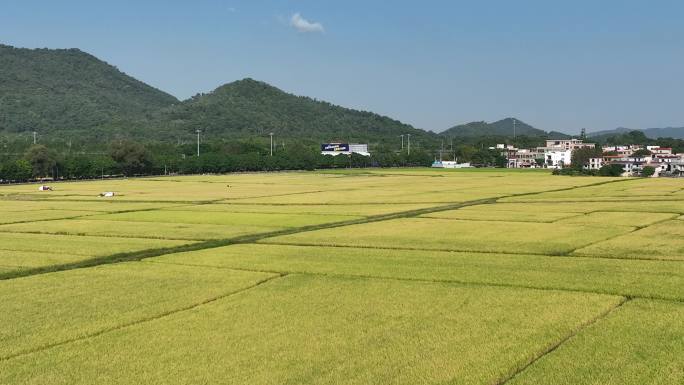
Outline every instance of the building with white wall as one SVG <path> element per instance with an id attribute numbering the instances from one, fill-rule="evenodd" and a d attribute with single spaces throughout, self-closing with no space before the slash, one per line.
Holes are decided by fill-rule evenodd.
<path id="1" fill-rule="evenodd" d="M 580 139 L 564 139 L 562 140 L 546 140 L 545 148 L 549 149 L 560 150 L 573 150 L 583 148 L 595 148 L 595 143 L 585 143 Z"/>
<path id="2" fill-rule="evenodd" d="M 557 168 L 562 168 L 571 164 L 572 154 L 572 149 L 565 149 L 567 150 L 560 149 L 546 148 L 544 151 L 544 167 L 556 169 Z"/>

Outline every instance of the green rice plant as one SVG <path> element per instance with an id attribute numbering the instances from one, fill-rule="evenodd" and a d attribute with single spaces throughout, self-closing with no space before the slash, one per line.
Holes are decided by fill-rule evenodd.
<path id="1" fill-rule="evenodd" d="M 211 215 L 204 213 L 211 212 L 252 213 L 283 214 L 306 214 L 329 215 L 352 216 L 366 216 L 379 215 L 420 209 L 434 207 L 436 204 L 339 204 L 335 205 L 291 204 L 272 205 L 268 204 L 232 204 L 216 203 L 212 204 L 207 204 L 186 206 L 181 209 L 205 215 Z M 173 207 L 168 210 L 178 210 L 178 208 Z"/>
<path id="2" fill-rule="evenodd" d="M 585 329 L 551 353 L 542 358 L 511 381 L 510 385 L 535 385 L 540 383 L 559 385 L 588 384 L 616 385 L 669 384 L 684 384 L 684 304 L 679 303 L 639 300 L 635 300 L 626 304 L 595 324 Z"/>
<path id="3" fill-rule="evenodd" d="M 0 250 L 0 266 L 5 270 L 2 272 L 19 271 L 34 268 L 72 263 L 86 260 L 92 258 L 92 256 L 73 253 L 33 252 L 10 250 Z"/>
<path id="4" fill-rule="evenodd" d="M 0 200 L 0 213 L 20 212 L 24 212 L 40 210 L 61 210 L 93 212 L 116 212 L 134 210 L 144 210 L 157 208 L 178 206 L 177 204 L 161 203 L 134 203 L 122 202 L 114 200 L 107 200 L 79 202 L 56 200 L 34 200 L 30 201 L 14 200 Z"/>
<path id="5" fill-rule="evenodd" d="M 129 238 L 144 238 L 160 240 L 201 240 L 224 239 L 253 234 L 265 233 L 283 229 L 282 227 L 271 227 L 235 224 L 237 225 L 216 225 L 177 223 L 172 221 L 167 223 L 157 222 L 132 222 L 120 220 L 111 221 L 103 220 L 83 220 L 73 219 L 71 220 L 60 220 L 40 222 L 15 224 L 0 226 L 0 232 L 43 234 L 56 234 L 80 236 L 117 237 L 124 239 Z"/>
<path id="6" fill-rule="evenodd" d="M 71 254 L 95 257 L 156 248 L 173 247 L 191 243 L 187 241 L 163 240 L 158 240 L 135 238 L 117 238 L 109 237 L 38 234 L 4 233 L 0 232 L 0 250 L 39 252 L 62 254 Z"/>
<path id="7" fill-rule="evenodd" d="M 298 227 L 351 220 L 362 218 L 358 216 L 334 215 L 300 214 L 293 213 L 281 214 L 261 213 L 203 212 L 171 210 L 157 210 L 153 211 L 131 212 L 105 215 L 95 215 L 87 219 L 114 221 L 143 222 L 174 223 L 220 225 L 256 227 Z"/>
<path id="8" fill-rule="evenodd" d="M 592 244 L 574 251 L 572 255 L 618 258 L 658 259 L 667 260 L 684 260 L 684 221 L 672 220 L 653 225 L 628 234 L 616 237 L 605 241 Z"/>
<path id="9" fill-rule="evenodd" d="M 551 226 L 544 223 L 503 222 L 499 221 L 468 221 L 425 218 L 406 218 L 305 232 L 265 239 L 261 242 L 270 243 L 333 246 L 360 246 L 378 248 L 386 248 L 513 253 L 527 253 L 551 255 L 565 254 L 585 245 L 614 237 L 632 231 L 631 227 L 611 225 L 596 227 L 586 225 L 558 224 Z"/>
<path id="10" fill-rule="evenodd" d="M 570 257 L 551 257 L 547 256 L 406 250 L 253 244 L 239 244 L 224 247 L 184 253 L 170 254 L 149 259 L 158 262 L 289 273 L 303 273 L 345 276 L 356 276 L 434 281 L 446 281 L 479 284 L 585 291 L 633 297 L 648 297 L 684 301 L 684 270 L 678 261 L 652 261 Z"/>
<path id="11" fill-rule="evenodd" d="M 575 216 L 556 221 L 555 223 L 559 223 L 597 225 L 620 225 L 642 227 L 650 225 L 654 223 L 676 218 L 679 214 L 667 213 L 630 212 L 592 212 L 591 214 Z"/>
<path id="12" fill-rule="evenodd" d="M 490 206 L 492 210 L 505 211 L 516 211 L 529 212 L 552 211 L 567 212 L 586 213 L 598 211 L 606 212 L 611 211 L 626 212 L 679 213 L 684 214 L 684 200 L 680 201 L 629 201 L 599 202 L 585 201 L 593 198 L 586 197 L 577 201 L 565 202 L 541 203 L 536 202 L 514 203 L 504 203 L 500 201 L 495 204 L 485 206 Z M 477 209 L 483 206 L 470 206 L 462 210 Z"/>
<path id="13" fill-rule="evenodd" d="M 33 276 L 18 280 L 0 281 L 0 303 L 4 304 L 0 318 L 0 361 L 10 356 L 37 350 L 154 318 L 228 294 L 270 278 L 272 274 L 246 272 L 174 265 L 167 265 L 133 262 Z"/>
<path id="14" fill-rule="evenodd" d="M 23 222 L 43 221 L 64 218 L 68 218 L 94 214 L 90 211 L 79 211 L 57 210 L 36 210 L 30 211 L 17 212 L 19 211 L 4 212 L 0 213 L 0 224 L 5 224 Z"/>
<path id="15" fill-rule="evenodd" d="M 437 212 L 423 215 L 423 217 L 434 218 L 485 221 L 527 222 L 548 223 L 561 219 L 577 216 L 578 213 L 553 211 L 539 211 L 535 210 L 523 211 L 515 211 L 495 210 L 501 205 L 493 204 L 490 205 L 466 206 L 470 209 L 461 209 Z"/>
<path id="16" fill-rule="evenodd" d="M 528 201 L 552 201 L 559 202 L 585 199 L 595 201 L 613 201 L 617 202 L 635 200 L 668 200 L 673 201 L 684 200 L 676 194 L 682 188 L 675 182 L 668 181 L 664 179 L 650 179 L 646 180 L 636 179 L 625 179 L 619 182 L 578 188 L 569 190 L 548 192 L 542 192 L 538 194 L 506 198 L 501 200 L 505 202 Z"/>
<path id="17" fill-rule="evenodd" d="M 469 287 L 439 283 L 403 282 L 393 280 L 343 279 L 292 275 L 270 281 L 255 288 L 196 308 L 85 339 L 0 362 L 0 382 L 16 384 L 39 383 L 64 384 L 163 383 L 306 384 L 364 384 L 375 383 L 410 384 L 423 383 L 492 384 L 518 370 L 547 349 L 620 303 L 619 297 L 592 294 L 505 288 Z"/>

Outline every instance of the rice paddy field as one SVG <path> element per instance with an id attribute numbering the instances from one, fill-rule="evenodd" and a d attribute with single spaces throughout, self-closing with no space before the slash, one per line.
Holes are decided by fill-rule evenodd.
<path id="1" fill-rule="evenodd" d="M 183 176 L 56 183 L 51 191 L 38 191 L 37 185 L 0 186 L 0 384 L 555 384 L 684 384 L 684 182 L 680 179 L 642 179 L 553 176 L 547 171 L 391 169 Z M 97 197 L 102 191 L 115 191 L 114 198 Z"/>

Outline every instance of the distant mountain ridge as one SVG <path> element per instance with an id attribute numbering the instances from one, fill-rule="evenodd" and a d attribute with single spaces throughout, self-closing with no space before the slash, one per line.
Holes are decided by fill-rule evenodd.
<path id="1" fill-rule="evenodd" d="M 604 137 L 624 134 L 633 131 L 642 131 L 646 137 L 654 139 L 661 138 L 667 138 L 684 139 L 684 127 L 649 128 L 643 129 L 632 129 L 621 127 L 611 130 L 606 130 L 591 132 L 586 135 L 589 137 Z"/>
<path id="2" fill-rule="evenodd" d="M 513 136 L 513 117 L 490 123 L 482 121 L 458 125 L 438 134 L 416 128 L 386 116 L 342 107 L 307 97 L 290 94 L 263 82 L 247 79 L 226 84 L 209 93 L 197 95 L 182 102 L 171 95 L 148 85 L 120 71 L 115 67 L 85 52 L 75 49 L 35 49 L 17 48 L 0 44 L 0 134 L 13 135 L 38 131 L 39 135 L 63 139 L 79 138 L 85 141 L 94 140 L 100 143 L 117 138 L 149 139 L 167 142 L 194 138 L 195 130 L 201 129 L 204 136 L 223 139 L 264 137 L 271 133 L 280 138 L 290 138 L 312 142 L 345 141 L 397 143 L 401 135 L 411 134 L 412 143 L 435 144 L 445 137 L 460 138 L 464 140 L 502 140 Z M 539 139 L 547 138 L 562 139 L 571 136 L 557 132 L 546 132 L 515 118 L 515 135 Z M 684 138 L 684 128 L 654 128 L 643 130 L 647 136 Z M 611 131 L 590 134 L 591 137 L 610 135 Z"/>
<path id="3" fill-rule="evenodd" d="M 477 137 L 490 137 L 494 136 L 503 137 L 523 136 L 536 137 L 545 137 L 561 139 L 571 137 L 569 135 L 558 132 L 548 132 L 534 127 L 526 123 L 519 119 L 510 117 L 490 123 L 482 121 L 463 124 L 452 127 L 440 133 L 443 136 L 460 138 Z M 514 120 L 515 122 L 515 133 L 514 130 Z"/>
<path id="4" fill-rule="evenodd" d="M 393 119 L 370 112 L 349 109 L 307 97 L 292 95 L 263 82 L 246 79 L 223 85 L 209 93 L 201 94 L 181 102 L 174 97 L 127 75 L 111 65 L 77 49 L 29 49 L 0 45 L 0 134 L 16 134 L 37 131 L 42 136 L 95 139 L 101 141 L 124 137 L 150 139 L 170 142 L 181 138 L 194 139 L 195 130 L 201 129 L 205 136 L 217 138 L 241 138 L 267 135 L 272 132 L 281 139 L 286 137 L 312 141 L 385 141 L 399 142 L 399 135 L 412 134 L 412 139 L 426 143 L 437 138 L 436 134 L 416 128 Z"/>

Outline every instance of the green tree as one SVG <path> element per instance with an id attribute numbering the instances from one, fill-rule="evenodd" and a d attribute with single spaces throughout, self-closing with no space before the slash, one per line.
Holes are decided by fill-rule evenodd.
<path id="1" fill-rule="evenodd" d="M 472 162 L 474 165 L 488 167 L 505 167 L 507 162 L 506 158 L 502 156 L 499 150 L 493 149 L 480 149 L 473 154 L 472 158 Z"/>
<path id="2" fill-rule="evenodd" d="M 603 156 L 601 148 L 580 148 L 576 149 L 572 152 L 572 156 L 571 163 L 573 168 L 578 169 L 582 169 L 589 164 L 589 158 L 595 158 Z"/>
<path id="3" fill-rule="evenodd" d="M 604 176 L 610 176 L 615 177 L 620 176 L 623 174 L 624 170 L 623 171 L 623 166 L 618 164 L 607 164 L 609 165 L 604 165 L 599 171 L 599 175 Z"/>
<path id="4" fill-rule="evenodd" d="M 132 175 L 144 173 L 151 165 L 151 158 L 149 153 L 145 147 L 140 143 L 128 140 L 119 140 L 111 143 L 109 153 L 112 159 L 116 162 L 118 166 L 125 175 Z"/>
<path id="5" fill-rule="evenodd" d="M 473 156 L 477 150 L 473 146 L 467 145 L 461 145 L 456 146 L 455 151 L 456 156 L 458 161 L 462 163 L 465 162 L 472 162 Z"/>
<path id="6" fill-rule="evenodd" d="M 14 161 L 5 161 L 0 167 L 0 180 L 7 181 L 15 181 L 19 182 L 29 180 L 32 175 L 32 168 L 29 162 L 23 159 L 21 159 Z"/>
<path id="7" fill-rule="evenodd" d="M 650 166 L 644 166 L 642 170 L 641 175 L 644 177 L 649 177 L 654 175 L 656 170 L 655 169 L 654 167 Z"/>
<path id="8" fill-rule="evenodd" d="M 24 159 L 29 162 L 32 169 L 32 175 L 35 177 L 43 177 L 51 175 L 56 164 L 56 160 L 54 155 L 45 145 L 33 145 L 24 153 Z"/>
<path id="9" fill-rule="evenodd" d="M 646 149 L 640 149 L 638 150 L 633 152 L 632 155 L 634 157 L 646 157 L 652 155 L 651 151 L 650 151 Z"/>

